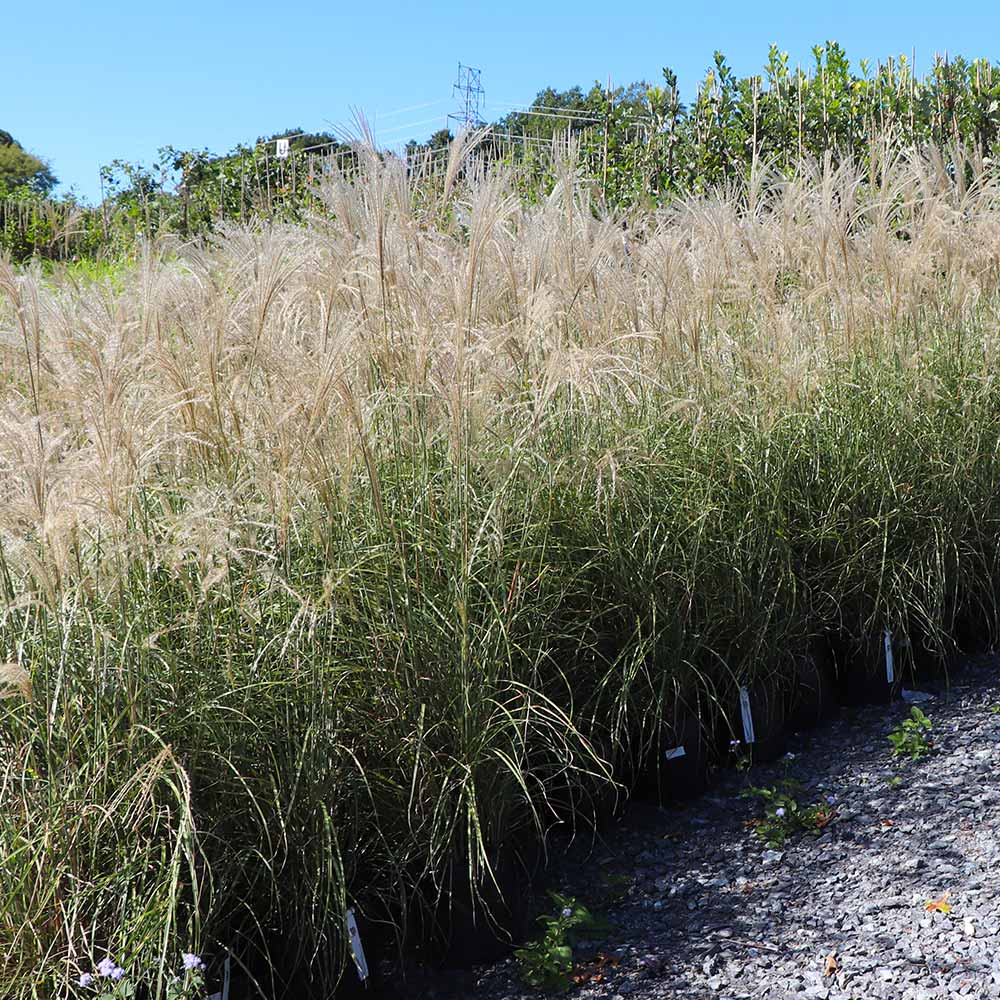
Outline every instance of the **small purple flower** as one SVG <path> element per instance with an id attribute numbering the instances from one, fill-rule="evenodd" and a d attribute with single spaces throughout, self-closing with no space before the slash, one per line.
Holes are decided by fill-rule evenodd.
<path id="1" fill-rule="evenodd" d="M 778 807 L 775 811 L 776 817 L 781 818 L 785 817 L 786 811 L 784 807 Z"/>
<path id="2" fill-rule="evenodd" d="M 562 910 L 562 916 L 566 918 L 570 917 L 574 914 L 572 908 L 567 907 Z"/>
<path id="3" fill-rule="evenodd" d="M 125 975 L 125 970 L 117 965 L 111 957 L 107 957 L 98 962 L 97 971 L 98 976 L 116 981 L 120 980 Z"/>
<path id="4" fill-rule="evenodd" d="M 78 986 L 83 988 L 88 987 L 93 984 L 94 978 L 91 973 L 82 973 L 79 977 L 78 982 Z"/>
<path id="5" fill-rule="evenodd" d="M 730 740 L 730 749 L 735 750 L 739 748 L 741 744 L 741 741 L 737 739 Z"/>
<path id="6" fill-rule="evenodd" d="M 826 800 L 829 805 L 834 805 L 837 801 L 835 795 L 830 794 L 826 796 Z"/>
<path id="7" fill-rule="evenodd" d="M 200 956 L 194 953 L 182 953 L 182 960 L 184 969 L 188 971 L 198 971 L 202 970 L 206 967 Z"/>

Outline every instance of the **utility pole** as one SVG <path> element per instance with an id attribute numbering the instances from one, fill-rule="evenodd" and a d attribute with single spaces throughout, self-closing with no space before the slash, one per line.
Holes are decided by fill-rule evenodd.
<path id="1" fill-rule="evenodd" d="M 483 125 L 481 109 L 485 93 L 481 83 L 481 70 L 459 63 L 457 80 L 453 87 L 453 95 L 459 99 L 459 112 L 448 115 L 448 120 L 457 122 L 459 129 L 477 128 Z"/>
<path id="2" fill-rule="evenodd" d="M 613 109 L 613 93 L 611 83 L 611 77 L 609 73 L 604 108 L 603 149 L 602 184 L 602 196 L 606 201 L 607 195 L 608 157 L 609 134 L 611 113 Z"/>

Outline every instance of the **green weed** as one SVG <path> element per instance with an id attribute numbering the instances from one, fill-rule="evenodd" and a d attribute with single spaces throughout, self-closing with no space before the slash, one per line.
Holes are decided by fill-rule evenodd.
<path id="1" fill-rule="evenodd" d="M 574 966 L 573 945 L 585 935 L 604 934 L 609 929 L 606 921 L 595 915 L 573 898 L 554 893 L 549 893 L 557 909 L 554 914 L 546 914 L 538 917 L 544 928 L 543 935 L 514 952 L 522 978 L 528 986 L 549 991 L 565 991 L 572 985 L 571 974 Z"/>
<path id="2" fill-rule="evenodd" d="M 893 748 L 893 753 L 895 757 L 905 756 L 913 760 L 918 760 L 930 753 L 934 747 L 931 735 L 932 725 L 931 719 L 917 706 L 912 706 L 909 718 L 905 719 L 889 734 L 888 739 Z"/>
<path id="3" fill-rule="evenodd" d="M 824 803 L 801 806 L 795 796 L 801 792 L 802 786 L 795 781 L 785 780 L 777 787 L 749 787 L 741 793 L 742 797 L 757 799 L 763 804 L 764 815 L 752 821 L 752 826 L 756 834 L 771 848 L 781 848 L 792 834 L 799 832 L 815 833 L 823 829 L 835 815 L 833 796 Z"/>

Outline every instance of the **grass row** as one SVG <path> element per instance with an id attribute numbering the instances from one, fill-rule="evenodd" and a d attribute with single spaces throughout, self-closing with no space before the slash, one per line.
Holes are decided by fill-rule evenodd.
<path id="1" fill-rule="evenodd" d="M 767 254 L 721 264 L 706 234 L 728 224 L 718 205 L 698 203 L 649 238 L 650 255 L 613 243 L 617 222 L 597 219 L 582 195 L 559 190 L 530 218 L 516 220 L 495 178 L 470 187 L 454 207 L 466 222 L 410 226 L 407 194 L 378 173 L 359 192 L 333 191 L 344 232 L 231 233 L 215 250 L 182 250 L 182 266 L 152 255 L 111 284 L 42 287 L 32 276 L 8 276 L 0 316 L 10 408 L 2 419 L 2 647 L 31 674 L 33 698 L 0 698 L 0 953 L 5 994 L 20 1000 L 78 995 L 78 977 L 108 955 L 156 997 L 182 952 L 204 953 L 214 978 L 227 954 L 264 996 L 325 994 L 348 969 L 344 913 L 353 906 L 371 943 L 440 941 L 503 888 L 513 853 L 530 854 L 556 824 L 585 824 L 657 761 L 677 702 L 700 705 L 706 727 L 729 711 L 742 684 L 789 685 L 795 659 L 827 633 L 858 641 L 883 630 L 917 636 L 944 661 L 958 621 L 996 632 L 1000 422 L 991 272 L 976 247 L 947 261 L 922 246 L 950 202 L 934 193 L 927 223 L 889 246 L 861 215 L 821 269 L 805 232 L 831 221 L 816 206 L 767 266 L 783 276 L 781 294 L 747 275 Z M 811 360 L 763 351 L 771 330 L 795 324 L 821 349 Z M 655 270 L 666 246 L 701 257 L 672 279 Z M 896 290 L 882 299 L 869 262 L 896 269 Z M 545 268 L 513 256 L 521 238 Z M 774 206 L 775 230 L 801 224 Z M 504 210 L 481 225 L 483 201 Z M 670 280 L 692 292 L 671 304 Z"/>

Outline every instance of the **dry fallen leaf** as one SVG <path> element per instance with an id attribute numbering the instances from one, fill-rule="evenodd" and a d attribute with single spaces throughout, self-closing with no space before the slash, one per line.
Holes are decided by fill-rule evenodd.
<path id="1" fill-rule="evenodd" d="M 839 967 L 836 956 L 836 952 L 832 951 L 825 957 L 824 971 L 824 975 L 828 977 L 832 976 L 837 972 Z"/>
<path id="2" fill-rule="evenodd" d="M 576 985 L 599 984 L 605 982 L 605 974 L 603 970 L 607 968 L 617 968 L 620 963 L 619 959 L 615 957 L 610 957 L 602 953 L 598 953 L 591 962 L 579 965 L 571 978 Z M 589 970 L 586 965 L 593 966 Z"/>
<path id="3" fill-rule="evenodd" d="M 822 809 L 817 811 L 815 818 L 815 825 L 817 829 L 824 829 L 837 814 L 836 810 L 830 809 Z"/>
<path id="4" fill-rule="evenodd" d="M 12 662 L 0 664 L 0 699 L 4 699 L 16 697 L 20 697 L 29 702 L 32 697 L 32 689 L 29 675 L 26 670 L 17 663 Z"/>
<path id="5" fill-rule="evenodd" d="M 951 907 L 947 901 L 950 895 L 950 891 L 945 891 L 937 900 L 930 900 L 925 903 L 925 910 L 929 912 L 940 912 L 946 914 L 951 913 Z"/>

